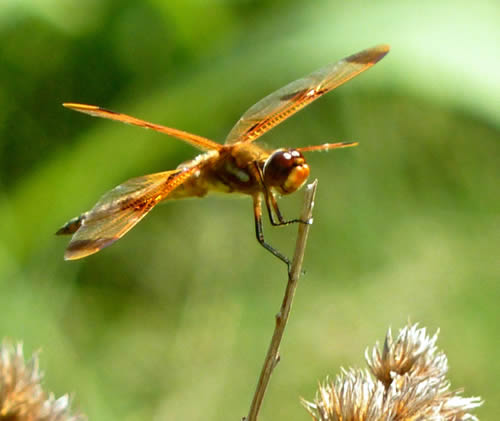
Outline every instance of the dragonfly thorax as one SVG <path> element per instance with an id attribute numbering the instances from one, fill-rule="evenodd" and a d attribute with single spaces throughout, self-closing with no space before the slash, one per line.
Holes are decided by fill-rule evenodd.
<path id="1" fill-rule="evenodd" d="M 283 195 L 292 193 L 299 189 L 306 181 L 309 175 L 310 169 L 304 157 L 300 151 L 293 149 L 278 149 L 271 154 L 267 159 L 263 167 L 263 176 L 266 186 L 273 188 Z"/>

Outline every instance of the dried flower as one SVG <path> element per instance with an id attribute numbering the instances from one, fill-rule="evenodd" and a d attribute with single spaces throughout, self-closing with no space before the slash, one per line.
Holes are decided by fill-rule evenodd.
<path id="1" fill-rule="evenodd" d="M 436 421 L 478 421 L 468 411 L 481 405 L 481 400 L 477 397 L 465 398 L 460 395 L 460 391 L 450 392 L 450 382 L 446 379 L 448 368 L 446 355 L 436 349 L 437 333 L 430 338 L 427 334 L 425 328 L 419 329 L 417 324 L 402 329 L 394 342 L 391 330 L 387 333 L 382 352 L 378 350 L 378 342 L 371 352 L 364 352 L 367 363 L 373 376 L 367 371 L 351 369 L 345 370 L 333 382 L 327 381 L 319 387 L 319 391 L 314 402 L 303 401 L 304 405 L 315 421 Z"/>
<path id="2" fill-rule="evenodd" d="M 0 420 L 17 421 L 84 421 L 83 417 L 79 415 L 70 415 L 69 398 L 65 395 L 57 399 L 51 394 L 47 395 L 42 389 L 41 382 L 43 375 L 39 369 L 38 358 L 36 354 L 26 364 L 23 355 L 22 344 L 12 345 L 5 341 L 0 347 Z"/>

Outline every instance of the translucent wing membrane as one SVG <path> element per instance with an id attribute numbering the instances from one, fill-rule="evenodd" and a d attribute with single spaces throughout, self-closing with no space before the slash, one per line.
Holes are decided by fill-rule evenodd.
<path id="1" fill-rule="evenodd" d="M 326 66 L 301 79 L 295 81 L 267 96 L 246 111 L 229 133 L 226 139 L 225 144 L 233 144 L 237 142 L 251 142 L 259 137 L 316 99 L 346 82 L 373 65 L 385 56 L 389 50 L 389 46 L 381 45 L 376 47 L 359 52 L 340 61 Z"/>
<path id="2" fill-rule="evenodd" d="M 74 103 L 64 103 L 63 106 L 70 109 L 94 116 L 122 122 L 157 131 L 185 141 L 200 149 L 207 150 L 221 150 L 221 145 L 211 140 L 198 135 L 193 134 L 180 130 L 164 126 L 149 122 L 124 114 L 105 109 L 98 106 Z"/>
<path id="3" fill-rule="evenodd" d="M 113 189 L 102 196 L 95 206 L 81 217 L 81 225 L 72 237 L 65 253 L 65 259 L 70 260 L 82 258 L 94 253 L 112 244 L 124 235 L 142 219 L 154 206 L 167 197 L 169 193 L 186 181 L 193 172 L 198 170 L 197 166 L 184 170 L 178 170 L 162 172 L 131 179 Z"/>
<path id="4" fill-rule="evenodd" d="M 338 142 L 336 143 L 324 143 L 326 144 L 308 146 L 296 148 L 295 149 L 301 152 L 322 151 L 330 150 L 331 149 L 344 148 L 358 146 L 358 142 Z"/>

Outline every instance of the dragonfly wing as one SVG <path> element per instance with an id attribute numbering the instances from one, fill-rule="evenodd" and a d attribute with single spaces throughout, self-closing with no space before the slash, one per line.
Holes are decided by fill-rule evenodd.
<path id="1" fill-rule="evenodd" d="M 193 172 L 198 170 L 197 166 L 187 169 L 168 171 L 144 176 L 131 179 L 104 194 L 94 207 L 82 216 L 81 225 L 73 236 L 67 248 L 64 256 L 66 260 L 72 260 L 82 258 L 95 253 L 115 242 L 124 235 L 142 219 L 154 206 L 167 197 L 169 193 L 186 181 Z"/>
<path id="2" fill-rule="evenodd" d="M 364 50 L 348 57 L 334 64 L 327 65 L 305 77 L 295 81 L 267 96 L 247 110 L 231 130 L 226 139 L 225 144 L 233 144 L 237 142 L 251 142 L 259 137 L 316 99 L 346 82 L 373 65 L 385 56 L 389 50 L 389 46 L 381 45 L 376 47 Z"/>
<path id="3" fill-rule="evenodd" d="M 93 105 L 74 103 L 63 103 L 64 107 L 86 114 L 96 117 L 108 119 L 149 129 L 178 138 L 200 149 L 207 150 L 221 150 L 221 145 L 211 140 L 204 137 L 177 129 L 153 123 L 130 116 L 126 114 L 120 113 L 97 106 Z"/>

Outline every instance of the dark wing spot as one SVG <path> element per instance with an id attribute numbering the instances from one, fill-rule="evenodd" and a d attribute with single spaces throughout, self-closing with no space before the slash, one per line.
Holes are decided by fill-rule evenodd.
<path id="1" fill-rule="evenodd" d="M 126 198 L 119 203 L 120 209 L 122 211 L 131 208 L 138 212 L 143 211 L 147 212 L 155 205 L 157 204 L 157 200 L 155 196 L 151 197 L 152 196 L 147 196 L 142 198 Z M 178 171 L 168 176 L 168 177 L 163 184 L 167 185 L 183 171 Z"/>
<path id="2" fill-rule="evenodd" d="M 310 88 L 306 88 L 304 89 L 287 94 L 280 97 L 280 100 L 283 101 L 288 101 L 293 99 L 297 97 L 300 97 L 304 95 L 309 91 L 312 89 Z"/>
<path id="3" fill-rule="evenodd" d="M 132 208 L 136 211 L 140 212 L 150 210 L 147 208 L 151 208 L 154 204 L 154 200 L 153 199 L 148 197 L 149 198 L 137 199 L 127 199 L 120 202 L 120 209 L 121 211 L 126 210 L 130 208 Z"/>
<path id="4" fill-rule="evenodd" d="M 326 89 L 317 89 L 319 90 L 315 90 L 314 95 L 316 97 L 318 97 L 328 92 L 330 90 Z"/>
<path id="5" fill-rule="evenodd" d="M 355 63 L 360 64 L 374 64 L 380 60 L 388 53 L 388 49 L 383 48 L 379 47 L 374 47 L 376 48 L 369 49 L 352 55 L 344 59 L 347 62 Z"/>
<path id="6" fill-rule="evenodd" d="M 97 107 L 99 111 L 103 111 L 103 112 L 115 115 L 121 115 L 121 113 L 115 111 L 100 107 Z"/>
<path id="7" fill-rule="evenodd" d="M 179 175 L 182 171 L 177 171 L 179 172 L 175 172 L 171 174 L 170 174 L 165 182 L 165 184 L 169 184 L 171 180 Z"/>
<path id="8" fill-rule="evenodd" d="M 80 215 L 80 216 L 73 218 L 61 227 L 55 234 L 58 235 L 69 235 L 75 233 L 81 226 L 85 218 L 85 214 Z"/>
<path id="9" fill-rule="evenodd" d="M 262 122 L 258 122 L 254 124 L 245 131 L 247 132 L 251 132 L 258 127 L 261 123 Z"/>

